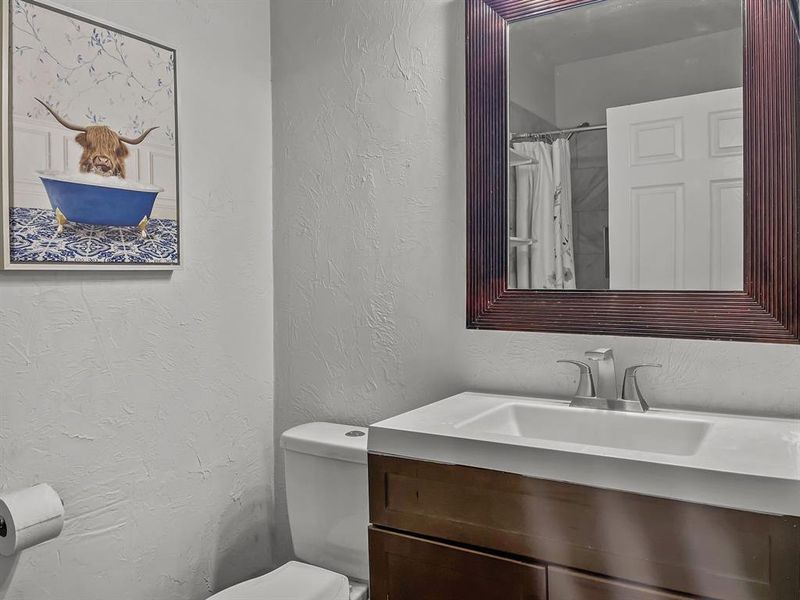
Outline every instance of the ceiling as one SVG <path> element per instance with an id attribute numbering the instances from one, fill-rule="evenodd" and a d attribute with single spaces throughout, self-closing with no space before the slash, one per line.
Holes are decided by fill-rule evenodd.
<path id="1" fill-rule="evenodd" d="M 538 61 L 558 65 L 596 57 L 605 56 L 741 27 L 742 0 L 605 0 L 594 4 L 512 23 L 510 27 L 511 52 L 531 53 Z"/>

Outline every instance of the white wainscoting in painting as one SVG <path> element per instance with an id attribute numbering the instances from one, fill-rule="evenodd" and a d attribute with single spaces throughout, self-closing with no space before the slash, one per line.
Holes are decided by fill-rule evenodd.
<path id="1" fill-rule="evenodd" d="M 743 286 L 743 134 L 742 88 L 734 88 L 607 109 L 609 173 L 610 283 L 612 289 L 684 289 L 741 290 Z"/>
<path id="2" fill-rule="evenodd" d="M 58 124 L 51 121 L 13 115 L 13 206 L 40 208 L 51 208 L 43 185 L 36 174 L 37 170 L 76 171 L 82 149 L 75 139 L 76 133 L 66 130 Z M 126 160 L 127 179 L 161 187 L 165 190 L 158 195 L 152 214 L 152 218 L 177 219 L 177 187 L 175 153 L 174 147 L 145 142 L 136 146 L 129 146 L 130 153 Z"/>

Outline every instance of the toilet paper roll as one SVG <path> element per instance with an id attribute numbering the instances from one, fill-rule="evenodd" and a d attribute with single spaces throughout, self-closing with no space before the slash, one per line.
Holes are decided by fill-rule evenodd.
<path id="1" fill-rule="evenodd" d="M 47 484 L 39 484 L 29 488 L 0 495 L 0 554 L 10 556 L 21 550 L 43 542 L 58 536 L 63 528 L 64 507 L 59 495 Z"/>

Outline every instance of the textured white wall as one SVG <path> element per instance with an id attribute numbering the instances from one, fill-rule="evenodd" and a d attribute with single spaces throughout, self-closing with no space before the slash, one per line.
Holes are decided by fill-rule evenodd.
<path id="1" fill-rule="evenodd" d="M 0 490 L 48 481 L 62 494 L 68 518 L 62 537 L 10 559 L 0 558 L 0 600 L 201 600 L 215 590 L 267 569 L 271 561 L 272 462 L 272 262 L 271 155 L 268 4 L 262 0 L 71 0 L 68 5 L 178 46 L 178 57 L 185 269 L 173 273 L 0 273 Z"/>
<path id="2" fill-rule="evenodd" d="M 272 0 L 276 315 L 276 434 L 293 425 L 317 419 L 367 424 L 466 389 L 532 394 L 570 394 L 576 382 L 572 369 L 553 363 L 559 357 L 580 357 L 584 350 L 601 345 L 613 346 L 622 366 L 637 361 L 660 361 L 665 368 L 642 375 L 642 386 L 653 405 L 800 417 L 800 348 L 784 346 L 638 338 L 622 338 L 469 331 L 464 329 L 465 233 L 464 17 L 462 0 L 339 0 L 332 2 Z M 281 534 L 276 559 L 289 556 L 282 478 L 282 458 L 275 457 Z"/>
<path id="3" fill-rule="evenodd" d="M 508 53 L 509 77 L 509 100 L 516 103 L 550 123 L 555 123 L 557 116 L 555 67 L 541 51 L 541 47 L 537 47 L 535 36 L 525 35 L 516 35 L 513 26 L 509 33 Z"/>
<path id="4" fill-rule="evenodd" d="M 658 45 L 627 52 L 559 65 L 555 69 L 556 124 L 560 127 L 571 127 L 580 122 L 606 123 L 606 108 L 742 86 L 742 29 L 734 29 Z"/>

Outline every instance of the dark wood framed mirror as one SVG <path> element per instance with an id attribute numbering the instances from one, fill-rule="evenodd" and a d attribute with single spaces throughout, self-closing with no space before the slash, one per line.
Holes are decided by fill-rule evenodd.
<path id="1" fill-rule="evenodd" d="M 795 344 L 800 342 L 798 226 L 798 188 L 800 181 L 800 136 L 798 132 L 800 105 L 800 51 L 789 0 L 741 0 L 741 89 L 743 121 L 740 146 L 742 167 L 739 289 L 521 289 L 509 284 L 509 167 L 509 91 L 509 29 L 515 23 L 602 4 L 610 0 L 466 0 L 467 229 L 467 328 L 480 329 L 705 339 Z"/>

